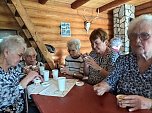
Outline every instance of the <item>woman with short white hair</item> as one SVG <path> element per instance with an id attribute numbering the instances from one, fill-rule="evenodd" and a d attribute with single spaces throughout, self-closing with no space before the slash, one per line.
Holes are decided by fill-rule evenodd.
<path id="1" fill-rule="evenodd" d="M 121 53 L 120 49 L 122 45 L 122 42 L 121 37 L 115 37 L 110 40 L 111 54 L 111 58 L 112 62 L 114 62 L 115 64 L 115 62 L 120 55 L 122 55 L 122 51 Z M 113 65 L 114 65 L 114 64 L 113 63 Z"/>
<path id="2" fill-rule="evenodd" d="M 24 105 L 23 97 L 21 96 L 23 92 L 23 89 L 26 88 L 27 84 L 31 81 L 36 77 L 38 76 L 40 77 L 38 73 L 34 71 L 29 72 L 27 76 L 23 79 L 20 82 L 21 76 L 22 74 L 20 65 L 18 65 L 18 64 L 22 58 L 22 56 L 26 50 L 26 45 L 23 38 L 21 36 L 15 35 L 11 35 L 7 37 L 4 37 L 3 41 L 0 44 L 0 112 L 7 112 L 20 113 L 23 111 Z"/>
<path id="3" fill-rule="evenodd" d="M 44 66 L 45 65 L 41 62 L 38 62 L 36 58 L 37 57 L 37 53 L 34 48 L 35 47 L 28 47 L 23 55 L 23 61 L 20 62 L 20 63 L 22 67 L 23 69 L 24 67 L 24 72 L 27 73 L 31 70 L 38 71 L 39 71 L 40 66 Z"/>
<path id="4" fill-rule="evenodd" d="M 80 50 L 81 46 L 81 43 L 79 39 L 73 39 L 67 42 L 67 46 L 69 54 L 70 55 L 66 56 L 65 61 L 65 67 L 62 68 L 61 73 L 62 73 L 78 78 L 82 79 L 83 78 L 83 74 L 84 62 L 81 56 Z"/>

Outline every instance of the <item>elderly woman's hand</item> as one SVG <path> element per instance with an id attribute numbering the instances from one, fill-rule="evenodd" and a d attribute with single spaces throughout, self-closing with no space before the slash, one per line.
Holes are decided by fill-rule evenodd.
<path id="1" fill-rule="evenodd" d="M 26 87 L 30 81 L 31 82 L 35 77 L 39 77 L 41 80 L 42 82 L 43 80 L 43 78 L 38 74 L 39 73 L 35 71 L 31 71 L 27 74 L 29 75 L 25 75 L 27 76 L 22 80 L 21 80 L 20 84 L 21 84 L 23 88 L 27 88 Z"/>
<path id="2" fill-rule="evenodd" d="M 93 57 L 87 56 L 84 58 L 84 60 L 86 64 L 87 65 L 88 65 L 95 69 L 96 70 L 101 70 L 102 68 L 96 63 L 97 62 L 93 60 L 95 59 L 91 58 Z"/>
<path id="3" fill-rule="evenodd" d="M 72 75 L 72 73 L 70 73 L 69 69 L 66 67 L 62 67 L 60 71 L 62 71 L 60 72 L 66 75 L 67 74 L 68 75 Z"/>
<path id="4" fill-rule="evenodd" d="M 87 53 L 83 53 L 85 54 L 81 54 L 81 56 L 84 60 L 84 58 L 89 56 L 89 54 Z"/>
<path id="5" fill-rule="evenodd" d="M 109 91 L 110 90 L 110 86 L 105 82 L 101 82 L 95 85 L 94 86 L 94 91 L 96 91 L 97 95 L 103 95 L 104 93 Z"/>
<path id="6" fill-rule="evenodd" d="M 23 68 L 23 72 L 26 74 L 27 74 L 31 71 L 30 67 L 32 66 L 26 66 Z"/>
<path id="7" fill-rule="evenodd" d="M 30 66 L 26 66 L 23 68 L 23 72 L 26 74 L 27 74 L 31 71 L 35 71 L 39 72 L 39 67 L 35 65 L 31 66 L 33 65 L 28 65 Z"/>
<path id="8" fill-rule="evenodd" d="M 152 100 L 144 97 L 143 96 L 133 95 L 123 95 L 123 98 L 122 99 L 118 99 L 118 103 L 120 107 L 124 108 L 128 107 L 129 112 L 130 111 L 134 111 L 140 109 L 150 109 L 152 105 Z"/>

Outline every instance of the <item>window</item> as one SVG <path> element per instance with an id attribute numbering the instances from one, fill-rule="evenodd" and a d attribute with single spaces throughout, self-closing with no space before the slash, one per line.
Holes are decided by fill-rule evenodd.
<path id="1" fill-rule="evenodd" d="M 0 43 L 3 39 L 3 38 L 9 35 L 17 35 L 17 30 L 5 29 L 0 29 Z"/>

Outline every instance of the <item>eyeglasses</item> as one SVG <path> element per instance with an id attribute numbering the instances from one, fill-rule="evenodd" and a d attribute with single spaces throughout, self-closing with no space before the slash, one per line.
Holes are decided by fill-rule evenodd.
<path id="1" fill-rule="evenodd" d="M 141 32 L 143 33 L 138 34 L 140 33 L 130 33 L 129 36 L 130 40 L 134 40 L 138 38 L 142 41 L 148 40 L 152 34 L 147 33 L 145 32 Z"/>

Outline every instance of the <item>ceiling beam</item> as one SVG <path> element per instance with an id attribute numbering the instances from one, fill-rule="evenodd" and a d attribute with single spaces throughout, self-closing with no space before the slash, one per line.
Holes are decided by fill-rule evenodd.
<path id="1" fill-rule="evenodd" d="M 77 0 L 71 4 L 71 8 L 74 9 L 75 9 L 81 6 L 90 0 Z"/>
<path id="2" fill-rule="evenodd" d="M 41 4 L 45 4 L 48 0 L 39 0 L 37 1 Z"/>
<path id="3" fill-rule="evenodd" d="M 113 1 L 105 5 L 98 8 L 97 7 L 97 11 L 96 9 L 97 13 L 99 8 L 99 12 L 102 12 L 108 9 L 111 9 L 118 6 L 130 1 L 132 0 L 116 0 L 114 1 Z"/>

